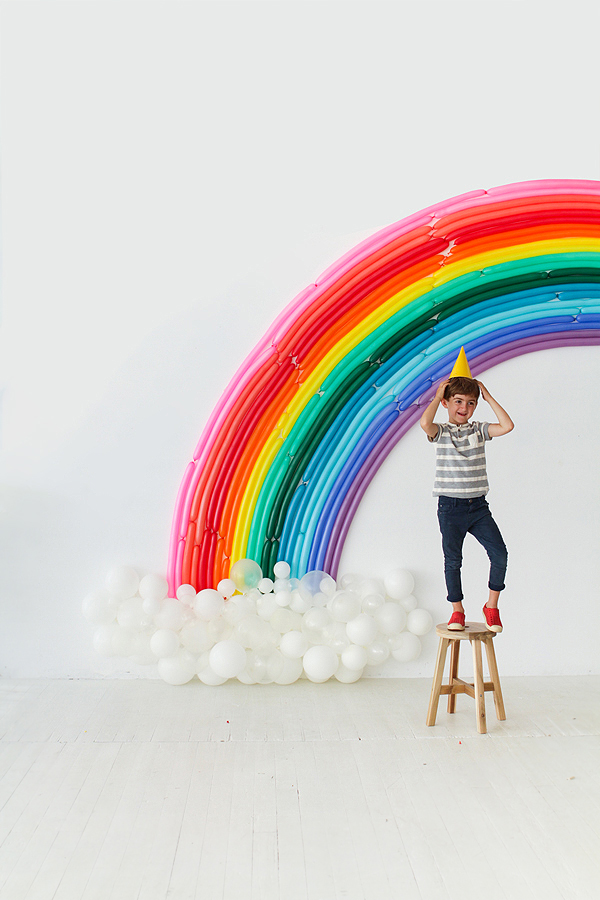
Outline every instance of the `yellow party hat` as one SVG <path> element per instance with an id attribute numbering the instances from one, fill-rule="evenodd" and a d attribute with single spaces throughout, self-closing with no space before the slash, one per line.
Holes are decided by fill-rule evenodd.
<path id="1" fill-rule="evenodd" d="M 469 366 L 464 347 L 461 347 L 460 351 L 449 378 L 458 377 L 464 377 L 472 379 L 472 375 Z"/>

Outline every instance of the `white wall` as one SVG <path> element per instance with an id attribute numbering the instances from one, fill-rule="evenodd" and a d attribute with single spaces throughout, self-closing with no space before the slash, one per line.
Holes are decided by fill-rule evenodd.
<path id="1" fill-rule="evenodd" d="M 2 220 L 3 242 L 2 423 L 1 672 L 9 676 L 87 676 L 146 672 L 122 661 L 102 660 L 91 648 L 92 629 L 81 616 L 81 600 L 117 562 L 164 573 L 175 492 L 207 417 L 232 373 L 284 305 L 338 256 L 371 232 L 435 202 L 474 188 L 545 177 L 600 178 L 597 53 L 598 12 L 586 8 L 566 20 L 564 4 L 474 3 L 49 3 L 5 4 L 2 11 Z M 598 672 L 597 633 L 599 590 L 598 347 L 549 351 L 506 363 L 487 373 L 486 384 L 516 419 L 517 429 L 489 447 L 490 503 L 510 546 L 510 568 L 499 657 L 503 674 Z M 415 428 L 385 463 L 354 519 L 341 567 L 378 575 L 399 564 L 414 571 L 420 602 L 440 621 L 447 614 L 432 486 L 433 454 Z M 485 595 L 486 563 L 476 544 L 466 552 L 467 610 L 477 619 Z M 388 674 L 430 674 L 436 638 L 430 634 L 420 661 L 388 670 Z"/>

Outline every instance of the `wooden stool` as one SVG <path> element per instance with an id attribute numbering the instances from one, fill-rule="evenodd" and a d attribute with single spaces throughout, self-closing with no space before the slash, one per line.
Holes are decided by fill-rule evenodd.
<path id="1" fill-rule="evenodd" d="M 496 659 L 493 644 L 494 632 L 489 631 L 483 623 L 467 622 L 464 631 L 449 630 L 445 623 L 437 625 L 436 632 L 440 638 L 427 718 L 427 725 L 432 727 L 435 723 L 440 694 L 448 694 L 448 712 L 454 714 L 457 694 L 464 693 L 475 699 L 477 724 L 478 733 L 486 733 L 485 691 L 493 691 L 496 713 L 498 720 L 506 719 Z M 458 671 L 460 644 L 461 640 L 470 640 L 473 651 L 474 675 L 474 684 L 466 682 L 458 677 Z M 482 641 L 485 646 L 491 682 L 484 682 L 482 664 Z M 442 685 L 447 648 L 451 644 L 449 684 Z"/>

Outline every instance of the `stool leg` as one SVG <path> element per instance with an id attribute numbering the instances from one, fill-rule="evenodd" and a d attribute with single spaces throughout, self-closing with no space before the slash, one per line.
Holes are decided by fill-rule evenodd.
<path id="1" fill-rule="evenodd" d="M 446 638 L 440 638 L 436 663 L 434 674 L 426 723 L 429 726 L 434 725 L 436 718 L 444 667 L 448 645 L 451 641 Z"/>
<path id="2" fill-rule="evenodd" d="M 506 717 L 497 664 L 492 637 L 484 642 L 485 643 L 488 666 L 491 680 L 494 686 L 493 694 L 497 718 L 499 720 L 505 720 Z"/>
<path id="3" fill-rule="evenodd" d="M 454 683 L 454 681 L 458 675 L 460 644 L 461 640 L 453 640 L 451 648 L 449 684 L 451 688 Z M 448 705 L 447 707 L 448 713 L 454 713 L 456 706 L 456 693 L 450 693 L 448 696 Z"/>
<path id="4" fill-rule="evenodd" d="M 487 732 L 486 723 L 485 700 L 485 694 L 483 676 L 481 640 L 472 640 L 473 650 L 475 702 L 476 706 L 477 728 L 478 732 L 483 734 Z"/>

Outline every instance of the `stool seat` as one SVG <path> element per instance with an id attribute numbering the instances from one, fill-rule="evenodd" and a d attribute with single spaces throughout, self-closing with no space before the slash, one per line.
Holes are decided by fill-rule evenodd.
<path id="1" fill-rule="evenodd" d="M 445 622 L 436 626 L 436 632 L 440 638 L 427 718 L 427 726 L 435 725 L 440 694 L 448 695 L 448 712 L 454 714 L 457 694 L 465 693 L 475 699 L 477 727 L 478 733 L 486 733 L 485 691 L 493 691 L 497 719 L 502 720 L 506 718 L 493 642 L 496 633 L 488 630 L 484 623 L 466 622 L 464 631 L 449 630 Z M 460 646 L 461 640 L 470 640 L 473 650 L 474 684 L 464 681 L 458 677 L 458 669 Z M 447 650 L 450 645 L 451 650 L 449 684 L 442 685 Z M 483 680 L 482 653 L 482 642 L 485 646 L 490 678 L 489 683 Z"/>

